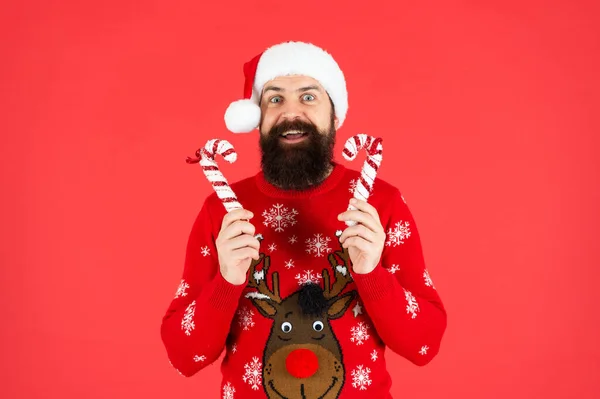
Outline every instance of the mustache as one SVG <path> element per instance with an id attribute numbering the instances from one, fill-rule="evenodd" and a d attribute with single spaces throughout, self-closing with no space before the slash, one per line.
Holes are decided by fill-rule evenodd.
<path id="1" fill-rule="evenodd" d="M 277 137 L 286 132 L 292 130 L 296 130 L 301 131 L 309 135 L 318 133 L 317 127 L 311 123 L 295 119 L 297 120 L 286 120 L 272 127 L 269 132 L 269 136 L 273 137 Z"/>

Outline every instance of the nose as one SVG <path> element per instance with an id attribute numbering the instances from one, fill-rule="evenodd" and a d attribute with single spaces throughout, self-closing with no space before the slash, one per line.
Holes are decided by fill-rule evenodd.
<path id="1" fill-rule="evenodd" d="M 318 359 L 314 352 L 308 349 L 296 349 L 288 354 L 286 361 L 286 367 L 289 374 L 297 378 L 307 378 L 315 374 L 319 367 Z"/>
<path id="2" fill-rule="evenodd" d="M 282 111 L 281 116 L 284 119 L 292 120 L 297 118 L 300 117 L 301 113 L 300 105 L 295 103 L 291 101 L 288 101 L 283 107 Z"/>

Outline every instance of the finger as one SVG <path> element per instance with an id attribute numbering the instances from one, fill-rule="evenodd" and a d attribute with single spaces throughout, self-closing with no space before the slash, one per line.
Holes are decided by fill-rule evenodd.
<path id="1" fill-rule="evenodd" d="M 254 236 L 247 234 L 243 234 L 243 235 L 230 239 L 223 247 L 224 250 L 234 251 L 241 248 L 246 247 L 250 247 L 255 249 L 258 251 L 260 248 L 260 242 Z"/>
<path id="2" fill-rule="evenodd" d="M 239 220 L 247 220 L 251 219 L 254 215 L 251 211 L 243 209 L 236 209 L 230 212 L 229 212 L 224 216 L 222 221 L 221 230 L 225 230 L 228 227 L 233 223 Z"/>
<path id="3" fill-rule="evenodd" d="M 242 260 L 249 258 L 253 259 L 258 260 L 260 256 L 258 250 L 249 247 L 245 247 L 236 250 L 232 252 L 232 258 L 237 261 Z"/>
<path id="4" fill-rule="evenodd" d="M 220 233 L 222 240 L 229 240 L 233 238 L 237 237 L 243 234 L 254 235 L 255 231 L 255 226 L 249 222 L 244 220 L 237 220 L 230 225 Z"/>
<path id="5" fill-rule="evenodd" d="M 350 204 L 359 210 L 364 212 L 370 215 L 379 222 L 379 218 L 380 219 L 377 211 L 376 208 L 367 202 L 363 200 L 355 199 L 357 198 L 353 198 L 350 200 Z"/>
<path id="6" fill-rule="evenodd" d="M 341 245 L 345 248 L 348 248 L 352 246 L 358 249 L 362 252 L 368 253 L 373 247 L 372 243 L 371 243 L 367 241 L 361 237 L 354 236 L 349 238 Z"/>
<path id="7" fill-rule="evenodd" d="M 348 210 L 338 215 L 338 220 L 345 221 L 351 220 L 364 225 L 371 230 L 375 232 L 382 229 L 381 224 L 379 220 L 375 220 L 371 215 L 360 210 Z"/>
<path id="8" fill-rule="evenodd" d="M 371 243 L 375 243 L 376 239 L 376 233 L 369 229 L 365 225 L 359 224 L 351 227 L 346 228 L 342 233 L 340 237 L 340 242 L 342 243 L 348 239 L 348 238 L 356 236 L 361 237 L 367 241 Z"/>

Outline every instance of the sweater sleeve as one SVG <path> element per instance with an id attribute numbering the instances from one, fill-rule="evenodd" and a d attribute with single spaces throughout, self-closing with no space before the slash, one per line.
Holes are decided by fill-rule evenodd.
<path id="1" fill-rule="evenodd" d="M 161 337 L 171 364 L 182 375 L 189 377 L 218 359 L 225 346 L 231 322 L 235 314 L 244 285 L 233 285 L 226 281 L 220 273 L 217 250 L 215 245 L 216 235 L 220 229 L 220 221 L 211 220 L 211 213 L 221 214 L 210 210 L 210 195 L 205 201 L 193 225 L 188 239 L 182 277 L 174 297 L 162 319 L 161 330 Z"/>
<path id="2" fill-rule="evenodd" d="M 386 231 L 386 241 L 380 262 L 373 271 L 367 274 L 353 274 L 357 289 L 367 312 L 377 332 L 386 345 L 394 352 L 419 366 L 423 366 L 430 362 L 438 353 L 447 324 L 447 316 L 446 311 L 425 264 L 419 233 L 414 218 L 399 192 L 396 188 L 391 201 L 392 205 L 389 218 L 382 222 Z"/>

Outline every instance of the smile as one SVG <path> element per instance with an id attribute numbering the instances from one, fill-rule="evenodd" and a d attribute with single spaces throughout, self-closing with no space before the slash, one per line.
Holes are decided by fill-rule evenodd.
<path id="1" fill-rule="evenodd" d="M 317 398 L 314 399 L 322 399 L 331 391 L 338 381 L 338 378 L 334 376 L 333 378 L 332 376 L 332 382 L 325 392 Z M 270 380 L 268 383 L 269 387 L 281 398 L 284 399 L 288 399 L 290 398 L 284 396 L 275 388 L 273 380 Z M 310 398 L 306 398 L 304 390 L 304 384 L 301 384 L 300 389 L 301 399 L 308 399 Z"/>

